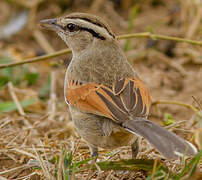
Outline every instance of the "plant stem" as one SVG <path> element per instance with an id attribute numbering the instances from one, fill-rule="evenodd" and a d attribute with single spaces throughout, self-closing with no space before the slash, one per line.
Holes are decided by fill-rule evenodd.
<path id="1" fill-rule="evenodd" d="M 174 41 L 181 42 L 189 43 L 189 44 L 202 46 L 202 41 L 198 41 L 187 39 L 176 37 L 161 35 L 155 34 L 148 32 L 144 32 L 140 33 L 136 33 L 123 35 L 117 36 L 118 41 L 119 39 L 136 38 L 145 38 L 147 37 L 153 39 L 158 39 Z M 0 65 L 0 69 L 3 68 L 5 68 L 15 66 L 26 64 L 40 61 L 49 59 L 54 58 L 58 56 L 70 53 L 72 51 L 69 49 L 64 49 L 53 53 L 41 56 L 27 59 L 26 60 L 14 63 L 4 64 Z"/>
<path id="2" fill-rule="evenodd" d="M 131 38 L 135 38 L 140 37 L 138 38 L 144 37 L 144 38 L 146 37 L 157 40 L 158 39 L 167 40 L 181 42 L 189 43 L 190 44 L 202 46 L 202 41 L 198 41 L 187 39 L 177 37 L 162 35 L 155 34 L 148 32 L 143 32 L 141 33 L 137 33 L 122 35 L 118 36 L 117 39 L 124 39 Z"/>
<path id="3" fill-rule="evenodd" d="M 183 106 L 189 109 L 190 109 L 201 118 L 202 118 L 202 113 L 193 106 L 189 104 L 187 104 L 177 101 L 172 101 L 160 100 L 156 100 L 158 101 L 154 101 L 152 104 L 152 105 L 163 104 L 169 104 Z"/>
<path id="4" fill-rule="evenodd" d="M 11 67 L 13 66 L 17 66 L 30 63 L 41 61 L 53 58 L 59 56 L 67 54 L 71 52 L 71 50 L 69 49 L 65 49 L 49 54 L 36 57 L 27 59 L 26 60 L 14 63 L 12 63 L 4 64 L 0 65 L 0 69 L 3 68 Z"/>

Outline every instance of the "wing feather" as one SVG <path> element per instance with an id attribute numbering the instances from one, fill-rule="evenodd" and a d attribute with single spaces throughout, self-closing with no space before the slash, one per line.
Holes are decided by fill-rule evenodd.
<path id="1" fill-rule="evenodd" d="M 128 119 L 130 115 L 140 117 L 145 117 L 148 115 L 150 103 L 150 99 L 149 94 L 146 88 L 141 80 L 137 78 L 131 79 L 133 78 L 126 78 L 128 79 L 123 79 L 115 83 L 112 89 L 109 88 L 101 84 L 91 83 L 86 83 L 71 79 L 68 80 L 66 91 L 66 98 L 70 105 L 74 106 L 84 111 L 91 113 L 93 113 L 107 117 L 119 123 L 122 123 Z"/>
<path id="2" fill-rule="evenodd" d="M 135 134 L 138 134 L 145 138 L 159 150 L 162 154 L 168 158 L 176 158 L 178 154 L 184 154 L 186 151 L 188 155 L 193 155 L 197 152 L 195 148 L 191 145 L 179 137 L 163 128 L 147 120 L 146 118 L 148 114 L 150 105 L 150 97 L 148 91 L 141 80 L 137 78 L 133 78 L 122 79 L 112 86 L 113 88 L 111 89 L 101 84 L 80 82 L 80 81 L 69 78 L 66 89 L 66 99 L 69 104 L 83 111 L 107 117 L 113 120 L 119 124 L 124 128 L 129 131 Z"/>

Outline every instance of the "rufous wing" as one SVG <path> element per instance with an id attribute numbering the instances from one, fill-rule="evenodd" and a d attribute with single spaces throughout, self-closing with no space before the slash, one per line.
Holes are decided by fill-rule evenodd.
<path id="1" fill-rule="evenodd" d="M 148 92 L 146 88 L 141 80 L 137 78 L 129 78 L 125 79 L 118 80 L 111 88 L 109 88 L 101 84 L 91 83 L 82 83 L 77 81 L 71 80 L 69 81 L 66 94 L 66 99 L 68 100 L 69 104 L 78 108 L 81 110 L 107 117 L 113 120 L 132 133 L 137 134 L 145 138 L 160 152 L 166 157 L 170 159 L 174 159 L 183 154 L 192 155 L 196 154 L 197 150 L 192 144 L 184 140 L 173 133 L 158 125 L 146 119 L 149 112 L 150 102 L 150 97 Z"/>
<path id="2" fill-rule="evenodd" d="M 119 123 L 125 122 L 131 115 L 135 117 L 145 117 L 148 115 L 150 103 L 150 97 L 148 92 L 142 81 L 138 78 L 129 78 L 125 79 L 122 79 L 114 83 L 113 87 L 109 88 L 101 84 L 91 83 L 84 83 L 70 79 L 68 81 L 66 89 L 66 99 L 69 104 L 80 109 L 81 110 L 86 111 L 90 113 L 93 113 L 107 117 Z"/>

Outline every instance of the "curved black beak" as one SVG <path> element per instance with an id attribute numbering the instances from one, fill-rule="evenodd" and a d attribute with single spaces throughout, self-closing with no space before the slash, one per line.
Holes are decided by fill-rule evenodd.
<path id="1" fill-rule="evenodd" d="M 57 24 L 57 19 L 53 18 L 55 19 L 49 19 L 41 20 L 40 22 L 40 26 L 47 29 L 55 31 L 59 31 L 57 30 L 61 29 L 61 26 Z"/>

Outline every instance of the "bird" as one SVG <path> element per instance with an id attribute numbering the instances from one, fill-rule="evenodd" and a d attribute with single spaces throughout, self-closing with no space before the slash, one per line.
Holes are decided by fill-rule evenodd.
<path id="1" fill-rule="evenodd" d="M 40 24 L 42 27 L 56 32 L 72 51 L 72 58 L 70 63 L 67 68 L 64 83 L 64 92 L 65 100 L 68 105 L 69 110 L 76 129 L 82 138 L 84 139 L 88 146 L 92 157 L 98 157 L 98 148 L 108 149 L 112 149 L 124 146 L 131 145 L 132 153 L 132 158 L 136 158 L 139 150 L 139 141 L 140 137 L 144 138 L 160 153 L 167 159 L 176 159 L 180 156 L 192 156 L 196 154 L 197 150 L 194 145 L 180 137 L 148 119 L 148 116 L 151 102 L 149 92 L 147 88 L 127 59 L 113 32 L 110 27 L 103 18 L 91 14 L 75 12 L 62 17 L 41 20 Z"/>

